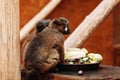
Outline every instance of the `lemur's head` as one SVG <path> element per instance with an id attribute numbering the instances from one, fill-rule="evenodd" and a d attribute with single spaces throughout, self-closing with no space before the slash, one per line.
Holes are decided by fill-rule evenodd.
<path id="1" fill-rule="evenodd" d="M 41 20 L 36 23 L 36 27 L 37 33 L 42 31 L 44 28 L 48 27 L 50 20 Z"/>
<path id="2" fill-rule="evenodd" d="M 58 30 L 59 31 L 64 34 L 69 34 L 70 32 L 69 26 L 68 25 L 69 23 L 67 19 L 65 18 L 64 18 L 60 17 L 62 18 L 57 18 L 53 19 L 50 23 L 50 27 L 51 25 L 57 28 Z"/>

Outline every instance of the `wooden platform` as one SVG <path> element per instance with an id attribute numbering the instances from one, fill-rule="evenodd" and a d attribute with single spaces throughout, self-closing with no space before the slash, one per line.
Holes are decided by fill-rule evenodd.
<path id="1" fill-rule="evenodd" d="M 82 74 L 84 75 L 78 75 L 77 72 L 64 72 L 52 73 L 48 74 L 47 78 L 46 76 L 45 79 L 46 80 L 120 80 L 120 67 L 109 66 L 103 65 L 99 67 L 101 68 L 99 70 L 91 71 L 87 71 Z"/>

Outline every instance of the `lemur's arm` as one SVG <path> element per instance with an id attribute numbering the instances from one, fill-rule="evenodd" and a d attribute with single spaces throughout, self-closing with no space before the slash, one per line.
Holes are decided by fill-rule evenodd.
<path id="1" fill-rule="evenodd" d="M 37 66 L 37 67 L 40 71 L 41 73 L 45 73 L 50 70 L 54 68 L 55 68 L 56 65 L 60 62 L 59 59 L 59 54 L 57 50 L 53 48 L 54 49 L 50 49 L 49 53 L 50 51 L 49 55 L 50 54 L 46 60 L 42 62 L 43 58 L 42 60 L 40 59 L 34 61 L 35 66 Z"/>

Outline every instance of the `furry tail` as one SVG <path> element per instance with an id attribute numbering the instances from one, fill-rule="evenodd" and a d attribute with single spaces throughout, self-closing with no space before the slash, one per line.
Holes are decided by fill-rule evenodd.
<path id="1" fill-rule="evenodd" d="M 27 71 L 23 68 L 21 68 L 21 80 L 40 80 L 38 78 L 38 74 L 34 71 Z"/>
<path id="2" fill-rule="evenodd" d="M 27 80 L 26 77 L 26 72 L 24 68 L 21 68 L 21 80 Z"/>

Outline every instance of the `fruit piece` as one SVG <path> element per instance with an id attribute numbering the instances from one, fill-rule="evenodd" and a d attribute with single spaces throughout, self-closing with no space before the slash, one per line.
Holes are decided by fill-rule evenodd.
<path id="1" fill-rule="evenodd" d="M 88 53 L 87 49 L 83 48 L 82 49 L 76 48 L 68 48 L 65 52 L 65 59 L 73 59 L 77 58 L 86 57 L 87 52 Z"/>
<path id="2" fill-rule="evenodd" d="M 83 49 L 79 49 L 84 53 L 88 53 L 88 50 L 85 48 L 81 48 Z"/>
<path id="3" fill-rule="evenodd" d="M 74 64 L 74 62 L 68 62 L 68 64 Z"/>
<path id="4" fill-rule="evenodd" d="M 92 63 L 97 62 L 99 62 L 103 60 L 103 58 L 100 54 L 90 53 L 86 56 L 88 56 L 90 58 Z"/>
<path id="5" fill-rule="evenodd" d="M 85 62 L 86 62 L 90 59 L 88 57 L 84 57 L 82 60 Z"/>
<path id="6" fill-rule="evenodd" d="M 69 52 L 72 51 L 80 51 L 80 49 L 78 48 L 69 48 L 65 51 Z"/>
<path id="7" fill-rule="evenodd" d="M 103 57 L 99 54 L 95 54 L 93 58 L 93 60 L 99 62 L 103 60 Z"/>
<path id="8" fill-rule="evenodd" d="M 97 61 L 89 60 L 90 63 L 97 63 Z"/>
<path id="9" fill-rule="evenodd" d="M 83 59 L 80 59 L 79 61 L 82 65 L 84 63 Z"/>
<path id="10" fill-rule="evenodd" d="M 87 55 L 90 59 L 94 59 L 93 58 L 95 54 L 96 53 L 90 53 Z"/>

